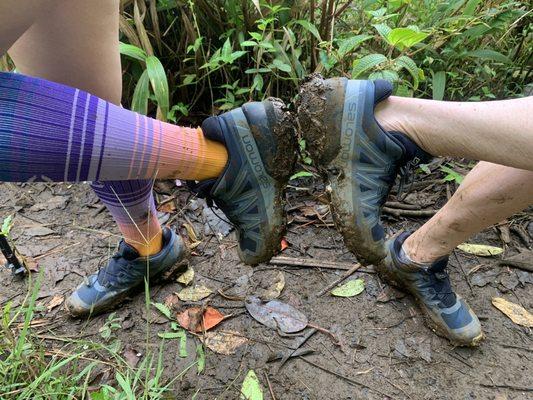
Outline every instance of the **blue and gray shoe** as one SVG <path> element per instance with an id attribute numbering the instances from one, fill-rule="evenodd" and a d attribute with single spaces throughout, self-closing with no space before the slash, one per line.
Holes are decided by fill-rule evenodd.
<path id="1" fill-rule="evenodd" d="M 386 258 L 376 266 L 383 278 L 393 285 L 410 293 L 415 297 L 426 317 L 426 321 L 431 329 L 450 340 L 454 344 L 462 346 L 477 346 L 483 338 L 480 322 L 475 314 L 465 301 L 453 291 L 447 271 L 448 257 L 444 257 L 429 265 L 420 264 L 412 261 L 402 252 L 402 245 L 409 235 L 406 231 L 386 242 Z"/>
<path id="2" fill-rule="evenodd" d="M 96 273 L 85 278 L 83 283 L 75 290 L 67 300 L 65 304 L 68 311 L 72 316 L 79 317 L 94 315 L 111 308 L 122 302 L 125 298 L 143 287 L 146 277 L 152 283 L 167 272 L 177 273 L 184 272 L 187 267 L 186 261 L 188 254 L 187 248 L 180 236 L 168 228 L 163 228 L 163 249 L 158 253 L 148 257 L 141 257 L 135 249 L 122 240 L 119 245 L 118 251 L 108 262 L 106 266 L 102 268 Z"/>
<path id="3" fill-rule="evenodd" d="M 252 265 L 268 261 L 280 248 L 281 241 L 285 228 L 284 203 L 284 192 L 286 184 L 292 172 L 296 158 L 294 126 L 291 116 L 285 109 L 285 105 L 279 99 L 269 99 L 268 101 L 247 103 L 241 107 L 216 117 L 210 117 L 203 122 L 202 131 L 207 138 L 223 143 L 228 151 L 228 162 L 221 176 L 215 179 L 189 184 L 192 190 L 208 200 L 208 205 L 212 200 L 221 209 L 229 220 L 236 228 L 239 245 L 238 250 L 241 260 L 246 263 Z"/>
<path id="4" fill-rule="evenodd" d="M 345 78 L 322 79 L 319 75 L 313 75 L 301 87 L 298 102 L 298 118 L 301 130 L 312 158 L 320 169 L 330 192 L 333 215 L 337 228 L 343 236 L 346 246 L 362 261 L 375 263 L 385 257 L 385 233 L 380 219 L 381 209 L 398 174 L 407 176 L 410 169 L 422 162 L 428 161 L 431 157 L 403 134 L 384 131 L 374 117 L 374 109 L 377 104 L 391 95 L 392 87 L 390 83 L 382 80 L 372 81 L 349 80 Z"/>

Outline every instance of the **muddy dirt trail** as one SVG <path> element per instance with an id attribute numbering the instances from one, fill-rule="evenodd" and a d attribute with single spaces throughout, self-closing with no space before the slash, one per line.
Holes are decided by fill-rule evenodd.
<path id="1" fill-rule="evenodd" d="M 159 182 L 156 189 L 166 222 L 187 237 L 194 247 L 190 264 L 195 272 L 193 285 L 204 285 L 212 291 L 207 303 L 226 315 L 234 314 L 211 330 L 243 338 L 232 354 L 219 354 L 207 348 L 205 370 L 200 376 L 193 367 L 173 384 L 175 398 L 218 399 L 238 399 L 242 382 L 249 369 L 254 369 L 264 390 L 264 398 L 296 399 L 527 399 L 532 397 L 533 349 L 531 329 L 517 325 L 492 305 L 492 298 L 500 297 L 533 311 L 533 273 L 499 264 L 501 259 L 525 250 L 533 244 L 532 210 L 514 216 L 498 228 L 489 228 L 469 241 L 506 248 L 502 256 L 482 257 L 458 251 L 450 258 L 450 272 L 453 285 L 478 314 L 487 338 L 479 348 L 455 348 L 427 328 L 413 300 L 383 283 L 370 266 L 356 272 L 349 279 L 364 279 L 364 291 L 353 297 L 335 297 L 328 293 L 317 295 L 338 278 L 357 260 L 344 247 L 340 235 L 334 230 L 322 185 L 310 179 L 291 181 L 287 197 L 288 220 L 287 247 L 280 256 L 292 258 L 292 265 L 262 264 L 253 268 L 240 263 L 236 253 L 234 232 L 224 236 L 228 229 L 185 190 L 169 182 Z M 59 303 L 88 274 L 94 271 L 113 252 L 119 236 L 111 218 L 87 185 L 0 184 L 0 216 L 15 215 L 12 233 L 20 252 L 37 260 L 45 278 L 37 301 L 46 307 L 35 317 L 47 321 L 37 329 L 51 336 L 83 337 L 102 341 L 99 330 L 105 324 L 110 314 L 100 315 L 89 322 L 69 319 L 61 305 L 47 309 L 53 300 Z M 279 300 L 300 310 L 318 330 L 301 347 L 305 355 L 289 359 L 281 369 L 276 354 L 286 354 L 303 336 L 282 334 L 259 323 L 245 310 L 243 298 L 247 295 L 260 294 L 281 289 Z M 115 311 L 121 327 L 113 333 L 121 344 L 145 355 L 147 328 L 150 349 L 156 352 L 161 342 L 158 333 L 171 331 L 170 321 L 154 310 L 146 312 L 144 296 L 137 296 Z M 420 225 L 426 217 L 419 218 L 442 206 L 454 185 L 438 183 L 434 174 L 418 184 L 400 205 L 393 195 L 387 204 L 389 210 L 384 216 L 389 233 Z M 166 340 L 164 352 L 165 377 L 172 378 L 194 362 L 199 338 L 187 334 L 187 357 L 179 357 L 179 340 Z M 183 284 L 173 281 L 151 288 L 152 302 L 167 303 L 174 313 L 201 302 L 179 300 L 173 294 L 183 289 Z M 0 269 L 0 305 L 9 299 L 21 303 L 27 291 L 27 282 L 14 279 L 7 269 Z M 48 340 L 46 345 L 57 349 L 58 342 Z"/>

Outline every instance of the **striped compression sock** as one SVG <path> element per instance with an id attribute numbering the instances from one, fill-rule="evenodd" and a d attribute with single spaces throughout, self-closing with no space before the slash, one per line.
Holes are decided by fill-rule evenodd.
<path id="1" fill-rule="evenodd" d="M 155 239 L 161 235 L 161 229 L 158 220 L 152 190 L 153 180 L 130 180 L 128 181 L 117 181 L 93 182 L 91 185 L 94 191 L 110 212 L 127 242 L 138 250 L 141 255 L 152 254 L 159 251 L 161 246 L 161 242 Z"/>
<path id="2" fill-rule="evenodd" d="M 218 177 L 222 172 L 227 162 L 227 152 L 223 144 L 204 138 L 201 129 L 181 127 L 159 121 L 119 107 L 80 90 L 41 79 L 17 74 L 0 72 L 0 181 L 22 182 L 33 181 L 112 181 L 159 178 L 173 178 L 199 180 Z"/>

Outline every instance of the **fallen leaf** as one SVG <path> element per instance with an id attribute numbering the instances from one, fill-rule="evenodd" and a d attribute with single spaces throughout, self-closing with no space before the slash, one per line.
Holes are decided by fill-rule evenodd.
<path id="1" fill-rule="evenodd" d="M 265 301 L 272 300 L 279 297 L 281 293 L 285 286 L 285 277 L 283 271 L 277 271 L 277 273 L 272 281 L 268 287 L 259 293 L 258 292 L 258 297 Z"/>
<path id="2" fill-rule="evenodd" d="M 39 272 L 39 265 L 37 261 L 33 258 L 29 256 L 21 256 L 21 257 L 23 260 L 23 262 L 29 271 L 34 272 Z M 2 264 L 1 261 L 0 259 L 0 264 Z"/>
<path id="3" fill-rule="evenodd" d="M 188 287 L 182 290 L 177 294 L 180 300 L 185 301 L 199 301 L 209 296 L 212 292 L 212 290 L 204 286 L 195 286 L 193 287 Z"/>
<path id="4" fill-rule="evenodd" d="M 281 241 L 281 251 L 283 251 L 289 247 L 289 245 L 288 241 L 284 238 L 282 238 Z"/>
<path id="5" fill-rule="evenodd" d="M 64 296 L 59 294 L 57 294 L 53 296 L 51 300 L 46 307 L 47 307 L 47 311 L 49 312 L 56 307 L 62 304 L 64 300 Z"/>
<path id="6" fill-rule="evenodd" d="M 215 331 L 211 332 L 207 332 L 204 336 L 204 344 L 211 350 L 216 353 L 220 354 L 229 355 L 234 354 L 237 348 L 248 342 L 248 340 L 237 332 L 233 331 Z"/>
<path id="7" fill-rule="evenodd" d="M 177 278 L 177 282 L 181 283 L 187 286 L 193 281 L 195 273 L 194 274 L 194 269 L 190 266 L 189 266 L 186 271 Z"/>
<path id="8" fill-rule="evenodd" d="M 502 312 L 508 317 L 516 324 L 527 327 L 533 327 L 533 315 L 521 306 L 517 304 L 508 301 L 503 298 L 497 297 L 492 299 L 492 304 Z"/>
<path id="9" fill-rule="evenodd" d="M 261 385 L 257 376 L 253 370 L 249 370 L 243 382 L 241 390 L 240 400 L 263 400 L 263 391 Z"/>
<path id="10" fill-rule="evenodd" d="M 135 368 L 142 354 L 135 350 L 134 350 L 130 344 L 126 344 L 123 354 L 124 358 L 126 362 L 130 368 Z"/>
<path id="11" fill-rule="evenodd" d="M 176 207 L 173 197 L 171 200 L 167 201 L 159 206 L 158 206 L 157 210 L 164 213 L 174 214 L 176 211 Z"/>
<path id="12" fill-rule="evenodd" d="M 342 285 L 338 286 L 331 291 L 332 295 L 340 297 L 352 297 L 357 295 L 364 291 L 365 287 L 365 283 L 363 279 L 354 279 L 356 280 L 351 280 L 347 282 Z"/>
<path id="13" fill-rule="evenodd" d="M 46 227 L 42 226 L 35 226 L 27 229 L 23 232 L 28 236 L 33 237 L 47 236 L 52 234 L 56 232 Z"/>
<path id="14" fill-rule="evenodd" d="M 467 253 L 472 254 L 479 256 L 483 256 L 487 257 L 497 255 L 502 253 L 503 249 L 499 247 L 491 246 L 487 245 L 475 244 L 464 243 L 457 246 L 457 248 Z"/>
<path id="15" fill-rule="evenodd" d="M 285 303 L 275 300 L 264 303 L 257 297 L 252 296 L 245 299 L 245 306 L 250 315 L 259 322 L 268 327 L 277 330 L 278 328 L 285 333 L 292 333 L 299 332 L 307 326 L 308 320 L 305 315 L 293 307 Z"/>
<path id="16" fill-rule="evenodd" d="M 164 305 L 170 310 L 177 308 L 177 307 L 180 302 L 180 300 L 178 296 L 174 293 L 167 296 L 164 301 Z"/>
<path id="17" fill-rule="evenodd" d="M 523 250 L 522 252 L 512 256 L 505 258 L 497 263 L 500 265 L 507 265 L 515 267 L 526 271 L 533 272 L 533 251 L 529 250 Z"/>
<path id="18" fill-rule="evenodd" d="M 191 307 L 177 314 L 177 321 L 182 327 L 192 332 L 201 332 L 205 329 L 206 331 L 217 325 L 225 319 L 229 317 L 224 315 L 217 310 L 211 307 L 206 307 L 203 312 L 203 316 L 201 315 L 202 311 L 202 307 Z M 203 320 L 203 327 L 202 324 L 202 318 Z"/>
<path id="19" fill-rule="evenodd" d="M 64 209 L 66 205 L 70 198 L 69 196 L 55 196 L 50 198 L 45 202 L 37 203 L 29 208 L 29 211 L 36 212 L 45 210 Z"/>
<path id="20" fill-rule="evenodd" d="M 187 232 L 187 234 L 191 242 L 194 243 L 200 242 L 195 231 L 193 226 L 187 223 L 182 224 L 185 228 Z"/>

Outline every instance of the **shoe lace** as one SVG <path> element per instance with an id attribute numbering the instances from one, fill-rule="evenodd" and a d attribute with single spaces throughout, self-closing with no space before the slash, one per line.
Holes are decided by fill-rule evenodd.
<path id="1" fill-rule="evenodd" d="M 455 300 L 455 295 L 450 282 L 449 276 L 446 269 L 443 269 L 438 271 L 434 271 L 428 270 L 424 271 L 424 283 L 421 284 L 420 287 L 426 289 L 432 288 L 434 293 L 431 299 L 436 300 L 442 303 L 446 306 Z"/>
<path id="2" fill-rule="evenodd" d="M 215 206 L 216 204 L 214 199 L 211 195 L 211 185 L 203 185 L 194 181 L 186 181 L 188 187 L 191 192 L 196 195 L 196 197 L 204 199 L 207 205 L 211 210 L 216 217 L 228 224 L 235 229 L 239 228 L 235 224 L 219 215 L 216 210 L 220 208 Z"/>

